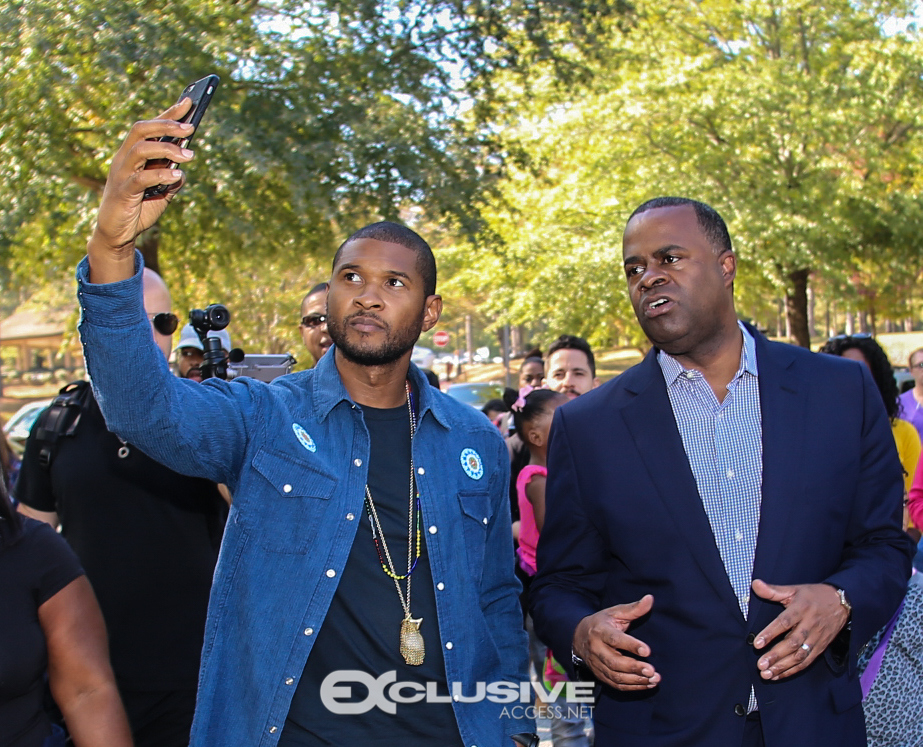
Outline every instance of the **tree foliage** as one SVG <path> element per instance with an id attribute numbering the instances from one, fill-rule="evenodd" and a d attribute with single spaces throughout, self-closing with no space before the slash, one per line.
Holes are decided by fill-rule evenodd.
<path id="1" fill-rule="evenodd" d="M 792 0 L 666 0 L 666 2 L 637 1 L 628 23 L 612 24 L 606 36 L 609 55 L 594 66 L 594 75 L 575 95 L 563 95 L 545 70 L 538 69 L 526 96 L 514 80 L 508 88 L 511 118 L 506 133 L 510 153 L 519 153 L 521 165 L 504 182 L 491 219 L 501 241 L 491 254 L 489 275 L 493 276 L 488 305 L 506 288 L 503 303 L 496 306 L 512 322 L 553 319 L 555 330 L 580 331 L 611 341 L 630 315 L 622 290 L 620 232 L 629 213 L 641 201 L 659 194 L 682 194 L 712 203 L 728 220 L 741 258 L 741 282 L 737 284 L 742 314 L 767 306 L 759 297 L 772 288 L 789 298 L 789 313 L 797 342 L 807 345 L 806 295 L 807 278 L 818 273 L 851 279 L 874 256 L 878 294 L 907 284 L 918 270 L 923 206 L 918 198 L 922 56 L 919 35 L 913 23 L 895 31 L 898 20 L 912 14 L 911 3 L 832 0 L 821 5 Z M 459 280 L 474 285 L 492 281 L 478 267 Z"/>
<path id="2" fill-rule="evenodd" d="M 560 52 L 565 42 L 590 56 L 600 20 L 623 9 L 617 0 L 512 0 L 460 3 L 455 0 L 236 0 L 178 0 L 166 5 L 136 0 L 0 0 L 0 156 L 7 167 L 0 188 L 0 281 L 20 287 L 55 281 L 83 252 L 110 158 L 132 121 L 153 116 L 170 105 L 186 83 L 213 72 L 223 80 L 196 140 L 197 159 L 187 168 L 188 185 L 163 218 L 140 242 L 148 263 L 163 270 L 182 299 L 192 294 L 176 285 L 215 289 L 221 278 L 227 292 L 257 299 L 269 288 L 293 287 L 331 256 L 337 243 L 364 221 L 397 218 L 415 205 L 453 232 L 474 237 L 481 231 L 480 196 L 490 191 L 502 165 L 491 146 L 495 133 L 483 124 L 493 110 L 493 77 L 497 71 L 514 72 L 542 60 L 564 77 L 577 77 L 581 64 Z M 259 332 L 275 348 L 274 332 L 266 325 Z"/>

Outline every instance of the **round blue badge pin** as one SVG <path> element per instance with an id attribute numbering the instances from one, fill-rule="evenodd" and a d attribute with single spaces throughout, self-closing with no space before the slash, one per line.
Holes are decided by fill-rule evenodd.
<path id="1" fill-rule="evenodd" d="M 469 477 L 475 480 L 480 480 L 484 473 L 484 468 L 482 460 L 479 454 L 473 449 L 469 448 L 465 448 L 461 453 L 460 457 L 462 468 Z"/>
<path id="2" fill-rule="evenodd" d="M 312 438 L 300 424 L 293 423 L 292 428 L 294 433 L 298 440 L 304 448 L 311 452 L 316 452 L 317 447 L 316 444 Z"/>

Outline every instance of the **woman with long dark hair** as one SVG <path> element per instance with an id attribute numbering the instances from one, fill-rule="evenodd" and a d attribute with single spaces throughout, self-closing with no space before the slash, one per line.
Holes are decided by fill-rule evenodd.
<path id="1" fill-rule="evenodd" d="M 900 409 L 898 388 L 893 374 L 893 368 L 885 351 L 872 337 L 866 334 L 842 335 L 830 339 L 821 347 L 819 352 L 850 358 L 866 365 L 880 393 L 891 424 L 893 434 L 904 473 L 905 496 L 910 489 L 921 453 L 921 440 L 914 427 L 909 423 L 899 418 Z"/>
<path id="2" fill-rule="evenodd" d="M 51 689 L 76 747 L 130 747 L 132 743 L 128 725 L 109 662 L 106 631 L 96 599 L 77 559 L 65 541 L 47 524 L 18 515 L 11 504 L 4 479 L 0 479 L 0 658 L 0 743 L 6 747 L 42 747 L 52 735 L 52 725 L 43 708 L 44 678 L 46 671 Z"/>

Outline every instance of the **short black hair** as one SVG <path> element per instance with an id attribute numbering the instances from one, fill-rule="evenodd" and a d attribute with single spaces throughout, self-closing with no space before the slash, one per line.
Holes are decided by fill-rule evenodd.
<path id="1" fill-rule="evenodd" d="M 591 348 L 588 342 L 583 338 L 578 336 L 567 334 L 561 334 L 549 347 L 547 353 L 546 359 L 550 360 L 553 353 L 563 349 L 572 349 L 580 351 L 586 355 L 591 371 L 592 376 L 595 378 L 596 374 L 595 359 Z"/>
<path id="2" fill-rule="evenodd" d="M 423 278 L 425 295 L 430 296 L 436 293 L 437 272 L 435 259 L 430 246 L 424 239 L 411 229 L 403 225 L 388 221 L 382 221 L 365 226 L 354 233 L 341 244 L 333 258 L 332 267 L 335 268 L 342 252 L 343 248 L 353 241 L 365 238 L 401 245 L 417 253 L 416 268 Z"/>
<path id="3" fill-rule="evenodd" d="M 509 406 L 503 399 L 491 399 L 485 403 L 481 410 L 482 413 L 486 414 L 491 411 L 502 412 L 509 412 Z"/>
<path id="4" fill-rule="evenodd" d="M 305 295 L 302 300 L 301 305 L 303 306 L 306 300 L 310 297 L 318 293 L 327 291 L 330 285 L 325 281 L 317 284 L 310 289 Z"/>
<path id="5" fill-rule="evenodd" d="M 526 365 L 532 363 L 536 363 L 544 367 L 544 361 L 541 357 L 537 356 L 529 356 L 524 359 L 520 366 L 519 371 L 522 372 Z"/>
<path id="6" fill-rule="evenodd" d="M 885 351 L 873 338 L 867 335 L 842 335 L 830 339 L 820 348 L 819 352 L 838 356 L 842 356 L 848 349 L 858 349 L 868 362 L 871 374 L 883 400 L 889 420 L 893 421 L 899 416 L 900 412 L 899 394 L 896 381 L 893 374 L 893 368 Z"/>
<path id="7" fill-rule="evenodd" d="M 700 227 L 719 255 L 734 250 L 725 221 L 715 209 L 705 203 L 688 198 L 680 197 L 663 196 L 646 201 L 635 209 L 629 218 L 629 223 L 635 216 L 655 209 L 689 205 L 693 207 Z"/>

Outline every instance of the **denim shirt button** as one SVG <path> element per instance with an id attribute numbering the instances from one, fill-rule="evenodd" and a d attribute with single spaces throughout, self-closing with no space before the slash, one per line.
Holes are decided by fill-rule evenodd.
<path id="1" fill-rule="evenodd" d="M 357 467 L 361 467 L 362 463 L 362 460 L 358 458 L 357 457 L 354 461 L 354 465 Z"/>
<path id="2" fill-rule="evenodd" d="M 483 520 L 482 519 L 484 525 L 488 525 L 489 521 L 487 517 L 484 517 Z"/>
<path id="3" fill-rule="evenodd" d="M 428 528 L 428 530 L 430 534 L 434 534 L 438 531 L 436 526 L 434 525 L 433 525 Z"/>
<path id="4" fill-rule="evenodd" d="M 282 489 L 284 493 L 290 493 L 293 489 L 291 484 L 285 484 Z"/>
<path id="5" fill-rule="evenodd" d="M 353 519 L 355 518 L 353 513 L 351 512 L 346 514 L 346 520 L 351 521 L 355 520 Z"/>
<path id="6" fill-rule="evenodd" d="M 304 630 L 304 634 L 305 636 L 309 636 L 313 635 L 313 628 L 309 627 Z"/>
<path id="7" fill-rule="evenodd" d="M 437 590 L 444 590 L 445 586 L 444 587 L 444 583 L 440 582 L 436 585 Z"/>
<path id="8" fill-rule="evenodd" d="M 419 467 L 417 471 L 417 472 L 419 475 L 423 475 L 425 474 L 425 470 L 423 467 Z"/>
<path id="9" fill-rule="evenodd" d="M 294 683 L 294 679 L 290 677 L 285 679 L 285 684 L 287 685 L 291 685 Z"/>
<path id="10" fill-rule="evenodd" d="M 450 641 L 445 644 L 446 649 L 451 650 L 453 647 L 453 643 Z"/>
<path id="11" fill-rule="evenodd" d="M 271 726 L 269 729 L 269 733 L 274 733 L 277 731 L 277 727 L 275 726 Z"/>
<path id="12" fill-rule="evenodd" d="M 336 571 L 333 569 L 329 569 L 326 571 L 326 575 L 328 578 L 332 578 L 336 576 Z"/>

